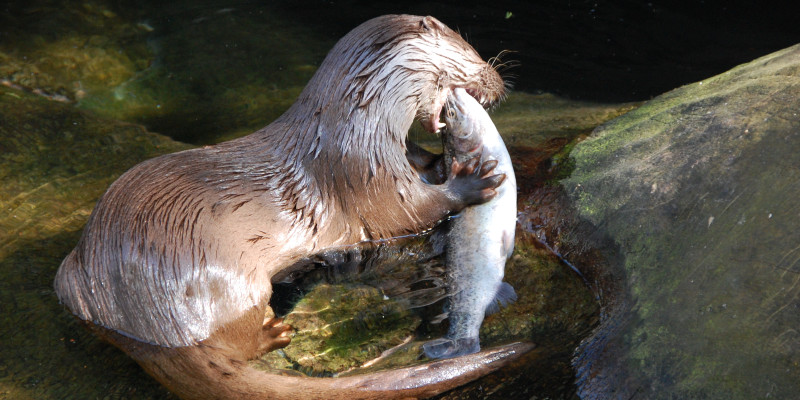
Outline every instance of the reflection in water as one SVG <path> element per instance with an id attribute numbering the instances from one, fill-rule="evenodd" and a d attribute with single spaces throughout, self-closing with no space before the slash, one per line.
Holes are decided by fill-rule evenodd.
<path id="1" fill-rule="evenodd" d="M 425 341 L 443 336 L 448 331 L 444 307 L 446 295 L 445 268 L 442 257 L 449 220 L 432 230 L 420 235 L 329 250 L 301 262 L 290 272 L 277 279 L 285 282 L 275 284 L 271 303 L 295 329 L 293 341 L 287 348 L 266 355 L 254 364 L 265 370 L 292 370 L 315 376 L 327 376 L 340 372 L 363 372 L 359 365 L 367 365 L 366 369 L 379 369 L 425 362 L 420 345 Z M 519 300 L 486 319 L 480 330 L 481 343 L 484 348 L 519 340 L 536 342 L 537 348 L 528 356 L 526 365 L 501 372 L 449 395 L 454 396 L 498 384 L 497 379 L 504 381 L 503 389 L 511 396 L 535 387 L 536 392 L 556 398 L 568 397 L 574 394 L 572 369 L 570 363 L 574 348 L 591 330 L 597 320 L 598 310 L 594 296 L 582 279 L 547 250 L 540 248 L 540 241 L 530 232 L 524 232 L 519 238 L 516 252 L 506 267 L 507 280 L 518 290 Z"/>
<path id="2" fill-rule="evenodd" d="M 293 268 L 288 268 L 272 278 L 276 285 L 271 304 L 285 304 L 283 292 L 305 293 L 320 281 L 334 284 L 347 283 L 370 284 L 384 292 L 387 296 L 404 299 L 410 308 L 422 307 L 442 299 L 444 295 L 444 270 L 440 257 L 444 248 L 444 238 L 448 225 L 446 221 L 433 229 L 421 234 L 377 241 L 366 241 L 355 245 L 329 249 L 299 262 Z M 274 306 L 279 316 L 283 306 Z"/>

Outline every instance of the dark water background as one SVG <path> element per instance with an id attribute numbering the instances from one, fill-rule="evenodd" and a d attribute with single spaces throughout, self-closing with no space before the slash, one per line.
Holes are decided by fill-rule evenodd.
<path id="1" fill-rule="evenodd" d="M 387 13 L 431 14 L 463 33 L 485 58 L 504 50 L 516 51 L 511 57 L 519 61 L 520 66 L 515 72 L 517 89 L 525 91 L 545 91 L 577 99 L 608 102 L 645 100 L 681 85 L 720 73 L 734 66 L 800 42 L 800 28 L 794 12 L 798 7 L 791 2 L 666 1 L 529 1 L 488 1 L 390 2 L 349 1 L 323 2 L 287 2 L 277 7 L 290 17 L 340 36 L 364 19 Z"/>
<path id="2" fill-rule="evenodd" d="M 431 2 L 311 1 L 307 0 L 271 2 L 233 1 L 122 2 L 118 1 L 11 1 L 0 6 L 0 47 L 21 60 L 42 41 L 89 35 L 99 41 L 109 39 L 135 63 L 118 79 L 127 81 L 116 88 L 111 100 L 88 88 L 89 98 L 80 99 L 80 106 L 119 119 L 142 123 L 151 130 L 192 144 L 218 141 L 221 132 L 235 132 L 234 136 L 253 131 L 277 117 L 288 106 L 337 39 L 366 19 L 388 13 L 431 14 L 462 33 L 486 59 L 507 49 L 514 52 L 504 58 L 518 65 L 506 74 L 518 91 L 551 93 L 575 100 L 621 102 L 645 100 L 679 86 L 721 73 L 737 65 L 800 42 L 800 29 L 792 2 L 734 3 L 722 1 L 651 2 L 643 1 L 445 1 Z M 52 91 L 66 90 L 74 98 L 75 87 L 53 87 Z M 65 86 L 89 85 L 86 80 Z M 263 87 L 275 88 L 275 93 L 265 93 Z M 146 49 L 135 44 L 147 41 Z"/>

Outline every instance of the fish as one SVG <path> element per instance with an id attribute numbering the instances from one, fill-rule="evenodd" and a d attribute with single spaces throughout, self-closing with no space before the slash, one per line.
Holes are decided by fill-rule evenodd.
<path id="1" fill-rule="evenodd" d="M 444 337 L 425 342 L 422 349 L 428 358 L 451 358 L 480 351 L 479 330 L 485 316 L 516 300 L 517 296 L 512 286 L 503 281 L 506 262 L 513 254 L 517 214 L 517 185 L 510 156 L 500 134 L 484 107 L 464 89 L 458 88 L 449 93 L 443 118 L 446 126 L 442 136 L 445 166 L 450 166 L 453 160 L 464 163 L 481 154 L 480 165 L 492 160 L 497 163 L 492 173 L 505 175 L 505 179 L 497 189 L 497 195 L 487 203 L 468 207 L 451 219 L 446 239 L 444 257 L 448 303 L 445 310 L 449 321 L 449 329 Z"/>

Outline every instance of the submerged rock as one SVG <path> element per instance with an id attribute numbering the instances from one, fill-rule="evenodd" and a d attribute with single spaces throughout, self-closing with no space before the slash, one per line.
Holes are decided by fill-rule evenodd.
<path id="1" fill-rule="evenodd" d="M 606 269 L 584 268 L 602 299 L 605 312 L 599 330 L 580 347 L 575 362 L 579 378 L 579 394 L 585 398 L 792 398 L 800 391 L 800 232 L 800 45 L 769 55 L 709 79 L 673 90 L 598 128 L 590 138 L 577 145 L 571 155 L 575 165 L 571 176 L 561 183 L 584 226 L 575 225 L 548 239 L 578 258 L 590 246 L 603 249 L 607 262 Z"/>
<path id="2" fill-rule="evenodd" d="M 285 320 L 293 329 L 292 343 L 280 352 L 300 371 L 316 376 L 330 375 L 360 366 L 364 363 L 378 358 L 383 352 L 412 338 L 421 319 L 401 303 L 385 296 L 383 292 L 376 288 L 367 286 L 320 284 L 302 298 Z M 274 358 L 279 352 L 267 353 L 268 358 Z"/>

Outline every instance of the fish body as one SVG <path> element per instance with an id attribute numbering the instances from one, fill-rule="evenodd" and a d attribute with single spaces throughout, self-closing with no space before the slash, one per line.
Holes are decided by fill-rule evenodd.
<path id="1" fill-rule="evenodd" d="M 453 160 L 464 163 L 481 153 L 481 164 L 489 160 L 494 160 L 498 163 L 493 172 L 499 174 L 505 174 L 505 179 L 497 189 L 497 196 L 485 204 L 468 207 L 452 219 L 446 243 L 445 257 L 449 303 L 447 309 L 450 326 L 446 337 L 427 342 L 423 347 L 426 355 L 432 358 L 448 358 L 480 351 L 479 329 L 486 313 L 494 312 L 502 305 L 515 300 L 516 294 L 510 285 L 502 281 L 506 262 L 513 252 L 517 210 L 517 191 L 515 177 L 509 154 L 500 135 L 488 114 L 479 102 L 462 89 L 454 89 L 448 98 L 444 117 L 447 131 L 443 136 L 445 165 L 450 165 Z"/>

